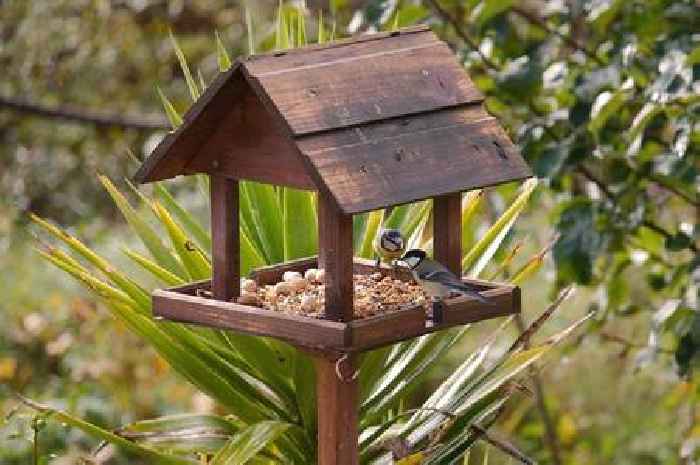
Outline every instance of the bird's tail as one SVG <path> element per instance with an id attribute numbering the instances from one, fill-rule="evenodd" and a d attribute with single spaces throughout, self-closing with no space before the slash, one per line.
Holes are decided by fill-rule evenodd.
<path id="1" fill-rule="evenodd" d="M 453 287 L 455 290 L 467 296 L 472 297 L 479 301 L 481 303 L 485 305 L 492 306 L 496 306 L 496 304 L 490 301 L 479 292 L 465 285 L 462 286 L 458 285 Z"/>

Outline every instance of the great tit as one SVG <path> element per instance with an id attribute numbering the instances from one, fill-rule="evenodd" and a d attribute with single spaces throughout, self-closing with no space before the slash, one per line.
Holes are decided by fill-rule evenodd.
<path id="1" fill-rule="evenodd" d="M 377 267 L 380 266 L 382 259 L 388 262 L 392 262 L 401 257 L 405 250 L 405 242 L 399 230 L 393 229 L 382 229 L 375 239 L 373 243 L 374 250 L 377 255 Z"/>
<path id="2" fill-rule="evenodd" d="M 440 301 L 454 293 L 462 294 L 474 298 L 480 302 L 487 305 L 494 305 L 479 293 L 477 288 L 464 282 L 443 265 L 436 261 L 427 258 L 426 252 L 420 249 L 411 249 L 399 260 L 407 264 L 415 280 L 423 289 L 433 301 Z"/>

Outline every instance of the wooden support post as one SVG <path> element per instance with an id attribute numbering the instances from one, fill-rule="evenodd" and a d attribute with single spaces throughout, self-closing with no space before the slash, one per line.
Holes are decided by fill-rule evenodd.
<path id="1" fill-rule="evenodd" d="M 239 230 L 239 200 L 238 181 L 220 176 L 210 175 L 212 253 L 212 266 L 213 270 L 212 283 L 212 291 L 214 298 L 221 300 L 228 301 L 240 295 L 240 253 Z"/>
<path id="2" fill-rule="evenodd" d="M 358 413 L 357 409 L 358 393 L 358 382 L 354 374 L 357 367 L 355 356 L 351 354 L 339 361 L 320 357 L 315 358 L 317 383 L 318 457 L 318 465 L 359 465 L 358 436 Z M 341 381 L 339 374 L 343 377 Z"/>
<path id="3" fill-rule="evenodd" d="M 318 465 L 359 465 L 358 439 L 358 385 L 354 375 L 357 368 L 355 356 L 350 353 L 338 360 L 320 357 L 315 357 L 317 394 L 318 452 Z M 353 256 L 352 215 L 345 214 L 340 211 L 333 200 L 325 194 L 319 192 L 318 207 L 319 247 L 319 266 L 325 269 L 325 312 L 328 319 L 345 322 L 353 320 Z"/>
<path id="4" fill-rule="evenodd" d="M 325 312 L 327 319 L 344 322 L 353 320 L 353 256 L 352 215 L 345 214 L 340 211 L 333 200 L 323 193 L 319 193 L 318 202 L 319 256 L 319 267 L 325 269 Z"/>
<path id="5" fill-rule="evenodd" d="M 462 253 L 461 244 L 461 193 L 454 193 L 441 196 L 435 197 L 433 201 L 433 242 L 434 258 L 445 266 L 458 276 L 462 275 L 461 264 L 461 257 Z"/>

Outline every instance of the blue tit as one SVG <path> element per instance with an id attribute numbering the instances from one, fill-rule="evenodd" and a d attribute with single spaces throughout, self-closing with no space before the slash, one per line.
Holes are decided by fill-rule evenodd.
<path id="1" fill-rule="evenodd" d="M 378 268 L 382 260 L 392 262 L 401 257 L 405 250 L 405 242 L 399 230 L 393 229 L 382 229 L 375 239 L 373 243 L 374 250 L 377 256 L 377 266 Z"/>

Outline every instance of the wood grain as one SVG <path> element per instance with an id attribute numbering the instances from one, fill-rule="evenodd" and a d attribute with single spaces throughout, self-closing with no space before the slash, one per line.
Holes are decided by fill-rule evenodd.
<path id="1" fill-rule="evenodd" d="M 398 340 L 418 336 L 424 333 L 426 322 L 425 308 L 416 305 L 402 310 L 369 318 L 357 320 L 348 323 L 348 333 L 349 339 L 345 342 L 355 351 L 363 351 L 375 347 L 379 347 Z"/>
<path id="2" fill-rule="evenodd" d="M 336 372 L 336 360 L 320 357 L 315 358 L 317 402 L 317 410 L 318 436 L 317 440 L 318 454 L 318 465 L 359 465 L 358 436 L 358 395 L 359 391 L 357 379 L 352 376 L 358 366 L 355 354 L 350 356 L 342 363 L 345 379 L 341 380 Z"/>
<path id="3" fill-rule="evenodd" d="M 184 116 L 184 123 L 161 142 L 135 175 L 136 182 L 147 182 L 200 172 L 319 191 L 347 215 L 525 178 L 532 173 L 496 121 L 481 108 L 482 98 L 448 47 L 424 26 L 357 38 L 328 45 L 256 56 L 238 62 L 228 71 L 219 75 Z"/>
<path id="4" fill-rule="evenodd" d="M 153 296 L 153 312 L 156 317 L 210 327 L 279 338 L 317 355 L 328 357 L 350 352 L 357 353 L 395 343 L 425 334 L 446 329 L 451 327 L 520 312 L 521 300 L 520 290 L 517 286 L 480 280 L 463 278 L 464 281 L 474 286 L 495 305 L 486 306 L 472 298 L 464 296 L 445 300 L 443 319 L 439 322 L 427 320 L 423 307 L 410 307 L 400 311 L 346 322 L 338 322 L 285 314 L 255 307 L 198 296 L 198 289 L 206 290 L 211 289 L 210 281 L 202 281 L 155 292 Z M 314 263 L 316 258 L 312 257 L 256 270 L 252 276 L 265 282 L 266 278 L 280 277 L 284 271 L 291 270 L 301 271 Z M 356 273 L 372 273 L 376 271 L 373 261 L 355 258 L 354 269 Z M 395 270 L 384 269 L 399 279 L 412 279 L 406 269 L 400 268 Z"/>
<path id="5" fill-rule="evenodd" d="M 422 38 L 418 43 L 391 47 L 390 39 L 380 42 L 369 42 L 345 48 L 337 57 L 329 56 L 321 60 L 323 53 L 308 54 L 306 62 L 295 63 L 286 68 L 261 69 L 266 61 L 259 61 L 243 64 L 253 79 L 257 80 L 286 122 L 294 137 L 381 120 L 481 101 L 483 97 L 470 80 L 447 45 L 436 39 L 432 33 L 414 34 L 413 39 Z M 360 49 L 351 52 L 351 47 Z"/>
<path id="6" fill-rule="evenodd" d="M 353 318 L 353 225 L 352 216 L 342 213 L 331 199 L 324 195 L 319 193 L 318 201 L 319 261 L 319 267 L 325 269 L 325 315 L 328 320 L 350 322 Z"/>
<path id="7" fill-rule="evenodd" d="M 240 70 L 240 64 L 236 64 L 227 71 L 218 75 L 213 83 L 209 85 L 203 95 L 192 105 L 183 118 L 183 123 L 172 132 L 166 135 L 133 176 L 135 183 L 146 183 L 170 178 L 187 173 L 185 167 L 190 160 L 197 155 L 199 149 L 218 126 L 219 121 L 230 111 L 233 102 L 237 101 L 245 88 Z"/>
<path id="8" fill-rule="evenodd" d="M 461 193 L 457 192 L 433 198 L 433 242 L 434 258 L 445 266 L 457 276 L 461 276 L 461 261 L 462 253 L 461 240 L 462 236 L 461 231 Z"/>
<path id="9" fill-rule="evenodd" d="M 443 310 L 443 318 L 440 325 L 442 327 L 447 327 L 472 323 L 488 319 L 515 314 L 520 312 L 520 289 L 516 286 L 503 285 L 492 289 L 481 291 L 481 294 L 493 305 L 486 305 L 471 297 L 463 296 L 445 300 Z"/>
<path id="10" fill-rule="evenodd" d="M 351 53 L 355 45 L 378 41 L 382 44 L 394 42 L 395 46 L 413 43 L 414 36 L 431 31 L 428 25 L 414 25 L 391 31 L 364 34 L 336 40 L 322 44 L 312 44 L 297 48 L 271 51 L 247 56 L 241 61 L 254 62 L 262 67 L 256 69 L 260 72 L 272 69 L 284 68 L 305 63 L 309 56 L 315 56 L 314 61 L 321 61 L 328 60 L 329 56 L 327 53 L 336 54 L 331 56 L 340 56 Z M 390 45 L 379 45 L 384 48 Z M 416 40 L 425 40 L 420 37 Z"/>
<path id="11" fill-rule="evenodd" d="M 211 207 L 212 264 L 212 291 L 215 298 L 226 301 L 240 295 L 240 251 L 239 228 L 239 190 L 237 181 L 215 175 L 210 177 Z"/>
<path id="12" fill-rule="evenodd" d="M 214 328 L 234 330 L 249 334 L 275 337 L 305 347 L 323 349 L 345 347 L 345 324 L 299 316 L 295 316 L 249 306 L 189 295 L 167 290 L 156 290 L 153 295 L 153 315 L 169 320 L 195 324 Z"/>
<path id="13" fill-rule="evenodd" d="M 479 108 L 465 107 L 415 117 L 388 121 L 368 126 L 329 133 L 298 140 L 299 148 L 309 160 L 341 209 L 347 213 L 357 213 L 442 195 L 531 177 L 531 171 L 494 118 L 488 116 Z"/>
<path id="14" fill-rule="evenodd" d="M 309 190 L 316 188 L 293 142 L 283 131 L 275 117 L 271 115 L 246 83 L 239 99 L 229 105 L 230 111 L 219 119 L 215 129 L 201 146 L 198 153 L 186 166 L 187 172 L 201 172 L 218 174 L 238 179 L 243 179 Z"/>

